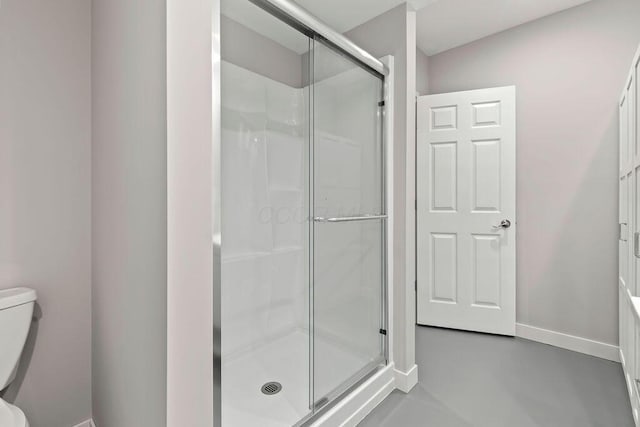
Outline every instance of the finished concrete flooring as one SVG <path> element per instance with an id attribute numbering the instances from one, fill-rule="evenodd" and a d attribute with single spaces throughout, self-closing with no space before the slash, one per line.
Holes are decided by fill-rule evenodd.
<path id="1" fill-rule="evenodd" d="M 418 326 L 416 334 L 416 357 L 419 370 L 419 383 L 408 395 L 396 390 L 361 423 L 360 427 L 559 427 L 628 427 L 634 426 L 621 364 L 522 339 Z"/>

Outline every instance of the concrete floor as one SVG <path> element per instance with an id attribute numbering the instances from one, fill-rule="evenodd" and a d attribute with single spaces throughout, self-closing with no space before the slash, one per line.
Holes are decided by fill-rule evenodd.
<path id="1" fill-rule="evenodd" d="M 416 334 L 417 363 L 419 368 L 419 383 L 408 395 L 395 391 L 361 423 L 359 427 L 470 427 L 586 427 L 590 426 L 615 427 L 634 426 L 630 406 L 620 364 L 578 353 L 518 338 L 511 338 L 418 326 Z"/>

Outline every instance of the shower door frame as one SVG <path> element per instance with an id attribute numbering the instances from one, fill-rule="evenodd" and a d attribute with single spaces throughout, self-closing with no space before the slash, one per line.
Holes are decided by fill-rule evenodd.
<path id="1" fill-rule="evenodd" d="M 313 412 L 299 421 L 294 427 L 304 427 L 322 425 L 325 420 L 330 421 L 332 412 L 337 412 L 340 405 L 346 398 L 356 393 L 367 382 L 386 368 L 394 369 L 393 346 L 393 268 L 393 247 L 394 243 L 393 234 L 394 215 L 393 208 L 394 194 L 393 189 L 394 151 L 393 147 L 394 117 L 394 58 L 391 54 L 380 59 L 386 74 L 381 75 L 382 83 L 382 100 L 385 104 L 381 107 L 382 117 L 381 122 L 382 190 L 383 208 L 386 219 L 382 220 L 383 256 L 382 299 L 382 323 L 386 333 L 383 337 L 383 351 L 384 365 L 372 364 L 364 367 L 361 371 L 350 378 L 346 379 L 342 386 L 330 394 L 329 401 Z M 313 396 L 314 382 L 310 381 L 310 395 Z M 313 378 L 313 363 L 310 367 L 311 378 Z M 310 234 L 314 235 L 312 219 Z M 310 143 L 312 152 L 314 143 L 312 139 Z M 311 407 L 316 403 L 310 398 Z M 313 239 L 309 243 L 313 248 Z M 308 303 L 313 306 L 313 299 Z M 309 199 L 313 200 L 312 192 Z M 308 172 L 313 175 L 313 169 Z M 309 161 L 313 165 L 313 158 Z M 309 58 L 314 58 L 312 53 Z M 309 102 L 313 105 L 313 99 Z M 310 68 L 314 69 L 311 63 Z"/>
<path id="2" fill-rule="evenodd" d="M 294 426 L 309 426 L 338 404 L 345 397 L 351 394 L 356 388 L 391 362 L 391 334 L 390 317 L 391 297 L 390 288 L 392 268 L 389 262 L 392 257 L 393 246 L 391 228 L 393 223 L 392 206 L 392 183 L 393 155 L 392 142 L 393 104 L 392 94 L 393 82 L 392 66 L 394 57 L 388 56 L 380 61 L 386 74 L 380 73 L 357 59 L 322 35 L 315 33 L 310 36 L 312 41 L 309 57 L 310 83 L 309 115 L 311 119 L 309 126 L 309 195 L 309 244 L 310 248 L 309 275 L 310 295 L 314 295 L 314 256 L 316 219 L 314 211 L 315 207 L 314 185 L 315 163 L 314 157 L 315 147 L 314 125 L 315 115 L 315 47 L 318 42 L 335 53 L 344 57 L 381 81 L 381 89 L 380 93 L 382 105 L 378 105 L 380 113 L 379 130 L 380 139 L 381 193 L 381 228 L 382 269 L 381 274 L 381 323 L 380 327 L 381 343 L 381 357 L 369 363 L 350 377 L 345 379 L 338 387 L 324 396 L 315 396 L 315 317 L 314 313 L 315 297 L 309 299 L 310 327 L 310 340 L 309 391 L 310 413 Z"/>
<path id="3" fill-rule="evenodd" d="M 383 262 L 381 324 L 386 333 L 382 335 L 385 366 L 374 367 L 339 393 L 331 401 L 314 411 L 312 401 L 309 415 L 298 422 L 305 425 L 325 420 L 346 399 L 384 370 L 386 376 L 393 375 L 393 323 L 392 319 L 393 299 L 393 178 L 394 57 L 389 55 L 379 60 L 293 3 L 287 0 L 247 0 L 255 4 L 312 38 L 319 36 L 363 68 L 380 76 L 382 80 L 383 101 L 381 126 L 383 201 L 384 213 L 387 217 L 383 220 Z M 221 296 L 222 292 L 221 259 L 223 240 L 220 217 L 222 209 L 221 202 L 222 179 L 221 174 L 221 77 L 220 32 L 220 0 L 213 0 L 212 33 L 212 93 L 213 97 L 212 116 L 212 204 L 211 208 L 212 226 L 212 260 L 213 270 L 212 333 L 213 427 L 222 427 L 222 345 Z"/>

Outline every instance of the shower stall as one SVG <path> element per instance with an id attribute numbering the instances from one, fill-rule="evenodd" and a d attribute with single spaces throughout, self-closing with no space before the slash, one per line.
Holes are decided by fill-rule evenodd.
<path id="1" fill-rule="evenodd" d="M 214 341 L 217 357 L 219 423 L 224 426 L 292 426 L 312 423 L 386 366 L 389 361 L 388 223 L 389 219 L 388 142 L 388 67 L 338 35 L 296 5 L 280 0 L 223 0 L 221 4 L 221 84 L 220 209 L 221 219 L 219 263 L 219 335 Z"/>

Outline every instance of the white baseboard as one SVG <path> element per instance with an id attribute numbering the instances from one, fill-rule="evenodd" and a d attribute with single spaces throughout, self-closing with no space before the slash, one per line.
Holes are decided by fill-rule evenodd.
<path id="1" fill-rule="evenodd" d="M 613 361 L 620 362 L 619 347 L 617 346 L 588 339 L 523 324 L 516 323 L 516 336 L 526 339 L 582 353 Z"/>
<path id="2" fill-rule="evenodd" d="M 413 387 L 417 384 L 418 380 L 418 368 L 416 364 L 406 373 L 398 370 L 394 370 L 395 384 L 396 388 L 404 392 L 405 393 L 409 393 Z"/>
<path id="3" fill-rule="evenodd" d="M 350 427 L 355 427 L 379 404 L 395 389 L 395 382 L 393 366 L 394 365 L 390 364 L 372 377 L 367 380 L 352 393 L 312 424 L 313 427 L 327 427 L 331 426 Z"/>
<path id="4" fill-rule="evenodd" d="M 92 419 L 90 419 L 80 423 L 73 427 L 96 427 Z"/>

